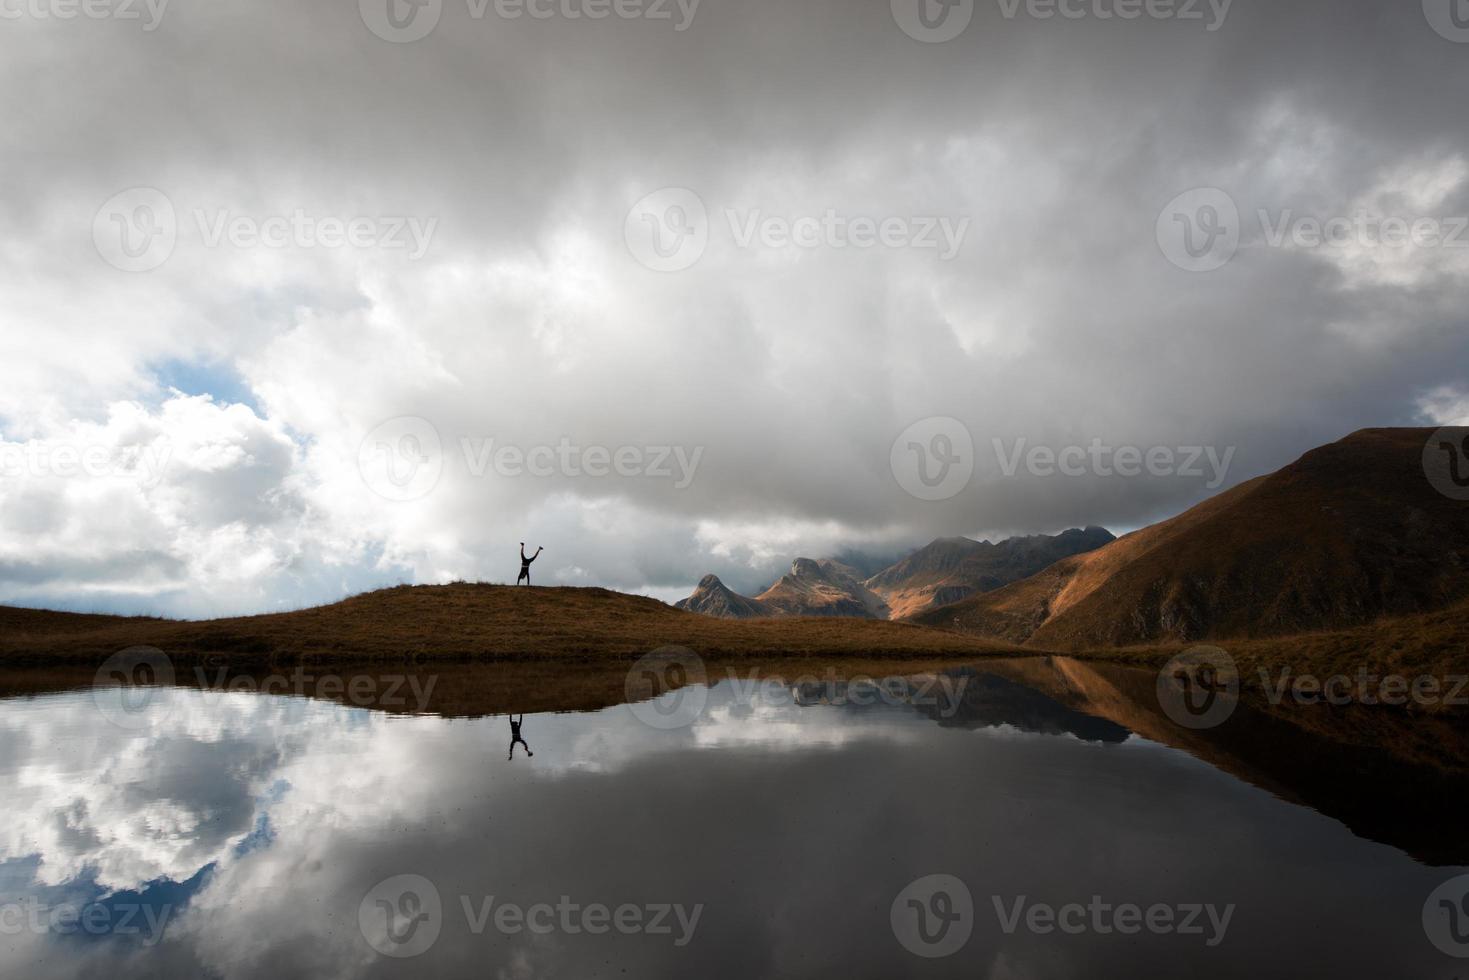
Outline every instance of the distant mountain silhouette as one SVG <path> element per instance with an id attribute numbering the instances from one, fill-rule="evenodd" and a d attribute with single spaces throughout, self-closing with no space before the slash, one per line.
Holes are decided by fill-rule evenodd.
<path id="1" fill-rule="evenodd" d="M 716 575 L 708 574 L 701 579 L 692 595 L 675 603 L 676 608 L 722 618 L 740 619 L 767 616 L 772 614 L 757 600 L 737 594 L 724 585 Z"/>
<path id="2" fill-rule="evenodd" d="M 785 616 L 832 616 L 889 619 L 887 608 L 881 599 L 863 585 L 855 569 L 830 559 L 817 561 L 800 557 L 792 564 L 791 571 L 758 596 L 751 598 L 734 593 L 714 575 L 705 575 L 692 595 L 674 604 L 677 608 L 724 618 L 747 618 Z"/>
<path id="3" fill-rule="evenodd" d="M 962 537 L 939 539 L 868 579 L 865 584 L 889 604 L 894 618 L 906 617 L 980 593 L 991 591 L 1034 574 L 1064 558 L 1094 550 L 1115 541 L 1115 536 L 1103 528 L 1090 526 L 1084 529 L 1071 529 L 1054 536 L 1038 535 L 1006 539 L 1000 542 L 976 541 Z"/>
<path id="4" fill-rule="evenodd" d="M 1431 429 L 1371 429 L 1314 450 L 1277 472 L 1236 487 L 1174 518 L 1133 533 L 1095 551 L 1065 559 L 1022 581 L 911 617 L 914 622 L 1057 650 L 1279 635 L 1363 626 L 1380 618 L 1435 611 L 1469 596 L 1469 505 L 1440 494 L 1423 475 L 1422 454 Z"/>
<path id="5" fill-rule="evenodd" d="M 830 559 L 817 560 L 798 558 L 793 562 L 791 571 L 758 596 L 757 600 L 774 615 L 820 615 L 889 618 L 887 606 L 880 597 L 866 587 L 855 569 Z"/>
<path id="6" fill-rule="evenodd" d="M 1054 536 L 1040 535 L 1012 538 L 996 543 L 961 538 L 941 538 L 864 580 L 857 568 L 833 559 L 796 558 L 790 572 L 755 598 L 733 593 L 714 575 L 704 576 L 692 595 L 676 604 L 678 608 L 725 618 L 747 618 L 773 616 L 842 616 L 886 619 L 911 615 L 1022 579 L 1061 559 L 1097 548 L 1114 540 L 1113 534 L 1099 527 L 1069 530 Z"/>

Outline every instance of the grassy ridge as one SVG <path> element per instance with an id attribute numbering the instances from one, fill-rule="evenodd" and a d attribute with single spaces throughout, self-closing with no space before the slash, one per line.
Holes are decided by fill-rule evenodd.
<path id="1" fill-rule="evenodd" d="M 401 586 L 360 595 L 330 605 L 291 612 L 202 621 L 96 616 L 0 607 L 0 660 L 11 665 L 95 662 L 134 644 L 158 647 L 178 661 L 221 655 L 235 663 L 485 661 L 579 661 L 635 657 L 665 645 L 686 646 L 706 657 L 814 657 L 887 656 L 901 658 L 960 658 L 1012 650 L 1008 644 L 907 624 L 871 620 L 824 618 L 740 621 L 716 619 L 675 609 L 654 599 L 594 588 L 519 587 L 460 583 L 440 586 Z"/>

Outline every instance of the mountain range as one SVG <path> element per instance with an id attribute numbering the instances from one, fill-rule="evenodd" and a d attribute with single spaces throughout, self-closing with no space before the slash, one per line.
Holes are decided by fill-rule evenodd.
<path id="1" fill-rule="evenodd" d="M 1110 532 L 1098 526 L 1058 533 L 1011 538 L 996 543 L 959 537 L 938 539 L 867 578 L 851 565 L 834 559 L 796 558 L 789 572 L 757 596 L 749 597 L 733 592 L 714 575 L 705 575 L 691 595 L 675 604 L 680 609 L 725 618 L 751 618 L 793 616 L 838 616 L 885 619 L 903 619 L 1026 578 L 1062 559 L 1088 552 L 1116 540 Z"/>
<path id="2" fill-rule="evenodd" d="M 1326 643 L 1327 633 L 1359 631 L 1418 616 L 1425 643 L 1444 632 L 1443 615 L 1469 600 L 1469 503 L 1439 491 L 1425 470 L 1430 429 L 1365 429 L 1307 453 L 1278 471 L 1238 485 L 1174 517 L 1118 538 L 1098 527 L 994 542 L 941 538 L 864 579 L 841 561 L 798 559 L 787 574 L 757 597 L 740 596 L 709 575 L 678 608 L 726 618 L 841 616 L 894 619 L 1051 652 L 1173 645 L 1228 639 L 1240 643 L 1295 635 Z"/>
<path id="3" fill-rule="evenodd" d="M 1281 636 L 1364 627 L 1381 619 L 1435 613 L 1469 597 L 1469 503 L 1443 494 L 1424 476 L 1426 429 L 1367 429 L 1313 450 L 1275 473 L 1246 482 L 1175 517 L 1127 535 L 1099 549 L 1064 558 L 1033 576 L 909 617 L 914 622 L 1048 650 L 1067 650 Z"/>

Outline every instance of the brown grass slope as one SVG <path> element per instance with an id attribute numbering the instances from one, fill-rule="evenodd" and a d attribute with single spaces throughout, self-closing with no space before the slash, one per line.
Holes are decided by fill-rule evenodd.
<path id="1" fill-rule="evenodd" d="M 1276 473 L 1245 483 L 1172 519 L 1130 534 L 1096 551 L 1067 559 L 1021 582 L 914 617 L 913 621 L 1046 649 L 1065 650 L 1248 637 L 1257 638 L 1360 627 L 1386 617 L 1426 614 L 1469 596 L 1469 505 L 1440 495 L 1424 477 L 1420 457 L 1430 429 L 1370 429 L 1312 451 Z"/>
<path id="2" fill-rule="evenodd" d="M 955 658 L 981 656 L 1002 648 L 1001 644 L 909 624 L 843 618 L 741 621 L 717 619 L 677 610 L 654 599 L 593 588 L 557 588 L 454 584 L 390 588 L 301 611 L 205 621 L 185 621 L 95 616 L 0 607 L 0 663 L 11 665 L 97 662 L 122 648 L 150 645 L 183 662 L 221 654 L 233 663 L 568 660 L 635 657 L 664 645 L 687 646 L 705 657 L 872 656 Z"/>

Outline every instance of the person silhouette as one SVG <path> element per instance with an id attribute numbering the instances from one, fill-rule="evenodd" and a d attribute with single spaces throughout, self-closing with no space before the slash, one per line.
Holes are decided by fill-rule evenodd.
<path id="1" fill-rule="evenodd" d="M 523 581 L 526 585 L 530 585 L 530 565 L 540 554 L 543 548 L 538 546 L 535 554 L 527 558 L 524 551 L 525 543 L 521 541 L 520 545 L 521 549 L 520 554 L 522 564 L 519 576 L 517 580 L 517 586 Z"/>
<path id="2" fill-rule="evenodd" d="M 513 715 L 506 716 L 510 723 L 511 739 L 508 761 L 513 761 L 514 749 L 517 744 L 524 746 L 527 757 L 532 757 L 533 753 L 521 735 L 521 731 L 524 718 L 523 713 L 519 722 L 515 720 Z"/>

